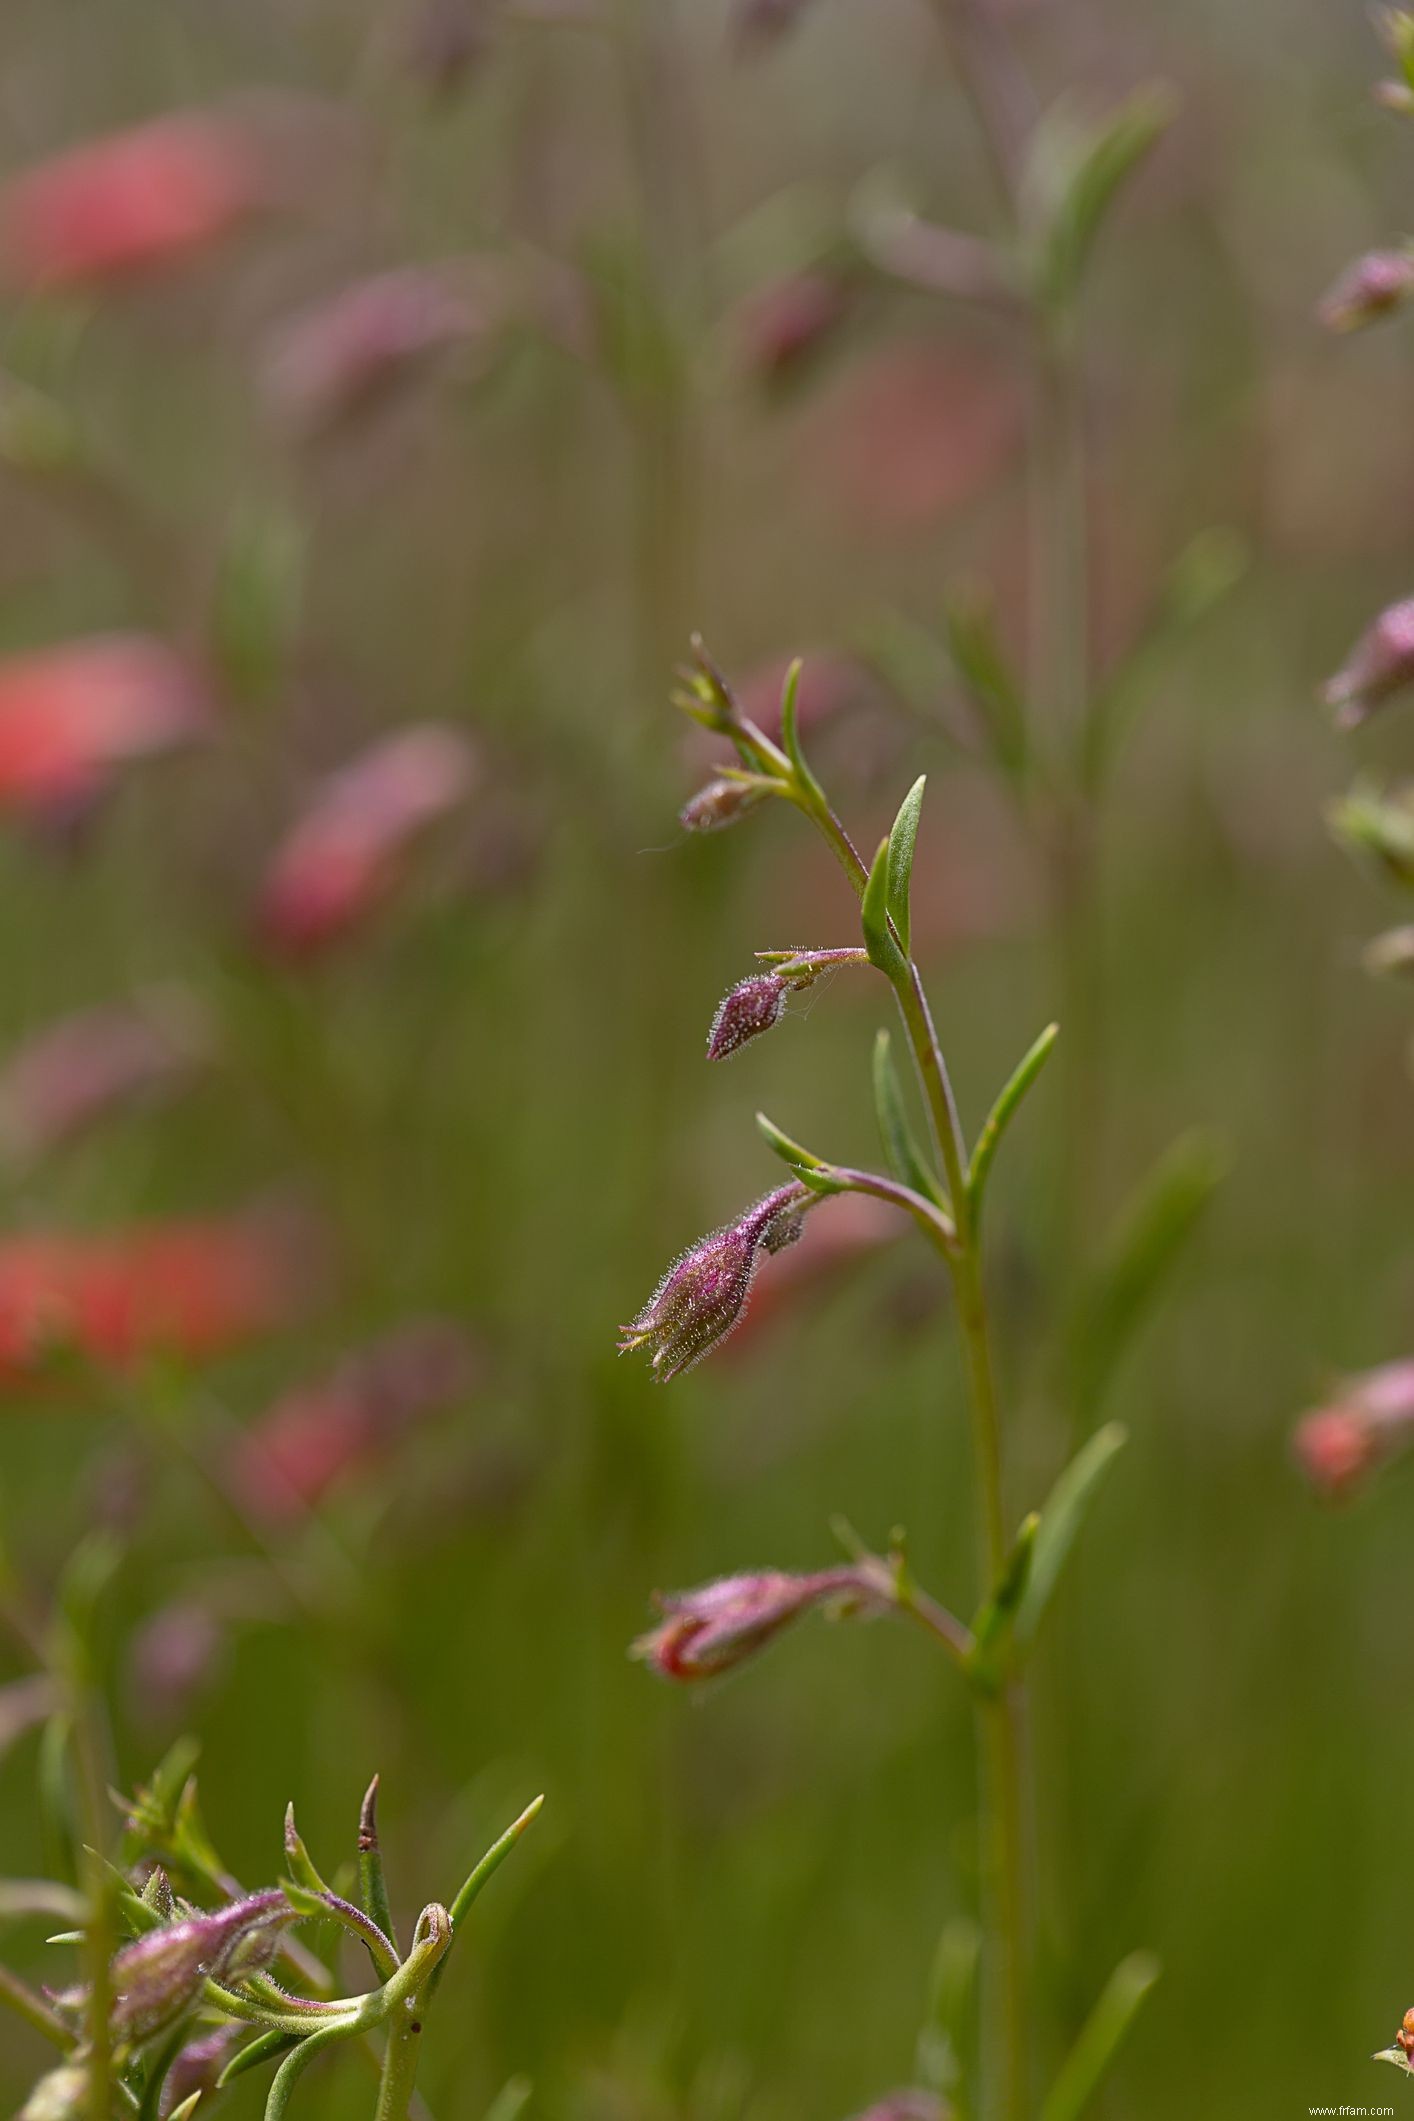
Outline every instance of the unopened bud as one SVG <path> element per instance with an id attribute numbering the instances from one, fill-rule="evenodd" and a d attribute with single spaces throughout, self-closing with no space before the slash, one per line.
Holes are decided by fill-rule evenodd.
<path id="1" fill-rule="evenodd" d="M 665 1382 L 689 1368 L 724 1340 L 744 1314 L 760 1251 L 775 1252 L 799 1233 L 799 1206 L 810 1197 L 807 1188 L 796 1182 L 775 1190 L 752 1207 L 739 1220 L 700 1239 L 669 1267 L 646 1305 L 623 1330 L 619 1352 L 649 1350 L 655 1375 Z"/>
<path id="2" fill-rule="evenodd" d="M 1325 686 L 1325 703 L 1335 711 L 1338 725 L 1346 729 L 1358 726 L 1384 701 L 1414 681 L 1414 597 L 1387 607 L 1357 642 L 1346 662 Z"/>
<path id="3" fill-rule="evenodd" d="M 727 778 L 710 781 L 692 796 L 679 812 L 679 821 L 685 830 L 701 833 L 721 830 L 735 823 L 762 800 L 764 790 Z"/>
<path id="4" fill-rule="evenodd" d="M 225 2068 L 246 2036 L 246 2028 L 226 2024 L 198 2037 L 180 2050 L 163 2083 L 160 2111 L 164 2121 L 194 2094 L 215 2092 Z"/>
<path id="5" fill-rule="evenodd" d="M 198 1915 L 146 1933 L 117 1953 L 110 1972 L 114 2000 L 111 2023 L 115 2034 L 128 2039 L 143 2040 L 173 2020 L 195 2000 L 205 1980 L 237 1971 L 247 1975 L 267 1963 L 277 1946 L 280 1931 L 297 1917 L 282 1892 L 273 1888 L 210 1913 Z"/>
<path id="6" fill-rule="evenodd" d="M 1331 831 L 1351 852 L 1373 862 L 1396 882 L 1414 886 L 1414 784 L 1386 794 L 1367 788 L 1356 788 L 1330 809 Z"/>
<path id="7" fill-rule="evenodd" d="M 724 996 L 713 1018 L 707 1045 L 708 1060 L 721 1060 L 736 1052 L 745 1044 L 774 1027 L 781 1020 L 792 984 L 778 972 L 766 972 L 741 981 Z"/>
<path id="8" fill-rule="evenodd" d="M 1335 282 L 1318 305 L 1319 320 L 1330 330 L 1346 332 L 1367 327 L 1404 306 L 1414 292 L 1414 256 L 1406 251 L 1392 250 L 1369 253 L 1356 261 Z"/>
<path id="9" fill-rule="evenodd" d="M 686 1592 L 658 1597 L 664 1617 L 662 1623 L 634 1645 L 634 1652 L 665 1678 L 687 1682 L 711 1678 L 732 1669 L 756 1654 L 799 1615 L 822 1604 L 844 1604 L 856 1610 L 884 1611 L 888 1601 L 882 1587 L 860 1566 L 852 1565 L 802 1576 L 775 1571 L 750 1572 L 722 1579 Z"/>
<path id="10" fill-rule="evenodd" d="M 1383 1466 L 1414 1444 L 1414 1360 L 1405 1360 L 1378 1367 L 1347 1380 L 1339 1398 L 1305 1416 L 1297 1427 L 1293 1444 L 1297 1460 L 1316 1491 L 1329 1501 L 1345 1500 Z"/>

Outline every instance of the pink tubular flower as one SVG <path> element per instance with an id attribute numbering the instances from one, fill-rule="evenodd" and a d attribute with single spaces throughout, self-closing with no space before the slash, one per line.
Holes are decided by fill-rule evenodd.
<path id="1" fill-rule="evenodd" d="M 160 640 L 138 635 L 110 635 L 30 653 L 0 662 L 0 805 L 42 816 L 77 805 L 100 793 L 118 765 L 190 742 L 209 728 L 208 709 L 190 670 Z"/>
<path id="2" fill-rule="evenodd" d="M 426 1417 L 452 1405 L 473 1387 L 480 1367 L 475 1347 L 461 1329 L 441 1321 L 427 1321 L 409 1326 L 340 1364 L 328 1379 L 285 1395 L 240 1441 L 232 1465 L 233 1479 L 254 1513 L 267 1521 L 292 1521 L 318 1503 L 333 1486 L 386 1460 L 401 1438 Z"/>
<path id="3" fill-rule="evenodd" d="M 691 1367 L 725 1339 L 743 1315 L 761 1251 L 776 1252 L 799 1237 L 802 1207 L 811 1197 L 806 1187 L 797 1182 L 778 1188 L 755 1204 L 740 1219 L 700 1239 L 669 1267 L 646 1305 L 623 1329 L 619 1352 L 649 1349 L 654 1375 L 665 1382 Z"/>
<path id="4" fill-rule="evenodd" d="M 405 856 L 426 828 L 464 803 L 476 779 L 476 758 L 467 739 L 451 728 L 430 724 L 409 728 L 380 742 L 327 780 L 277 852 L 262 889 L 260 927 L 271 947 L 292 957 L 313 954 L 346 935 L 382 904 L 396 886 Z"/>
<path id="5" fill-rule="evenodd" d="M 1343 667 L 1327 684 L 1324 696 L 1342 728 L 1353 728 L 1364 722 L 1379 705 L 1414 681 L 1414 597 L 1385 608 L 1356 644 Z"/>
<path id="6" fill-rule="evenodd" d="M 254 139 L 237 121 L 213 112 L 190 112 L 167 117 L 76 147 L 16 178 L 0 196 L 0 253 L 6 279 L 23 289 L 102 286 L 178 265 L 218 241 L 267 200 L 268 188 Z"/>
<path id="7" fill-rule="evenodd" d="M 660 1596 L 657 1601 L 664 1616 L 661 1624 L 634 1644 L 633 1652 L 666 1678 L 684 1683 L 708 1679 L 732 1669 L 763 1649 L 781 1630 L 806 1611 L 825 1604 L 842 1604 L 857 1610 L 884 1611 L 889 1602 L 883 1588 L 859 1565 L 847 1565 L 811 1574 L 795 1575 L 779 1571 L 752 1572 L 724 1578 L 686 1592 Z"/>
<path id="8" fill-rule="evenodd" d="M 300 434 L 315 435 L 342 429 L 389 397 L 453 348 L 478 340 L 504 311 L 501 272 L 487 265 L 478 272 L 474 260 L 446 266 L 408 266 L 357 281 L 285 326 L 274 343 L 267 369 L 268 390 L 277 409 Z"/>
<path id="9" fill-rule="evenodd" d="M 1340 276 L 1321 301 L 1318 312 L 1321 322 L 1332 330 L 1345 332 L 1364 328 L 1403 306 L 1414 294 L 1414 255 L 1407 251 L 1379 251 L 1362 256 Z"/>
<path id="10" fill-rule="evenodd" d="M 1329 1500 L 1345 1500 L 1378 1470 L 1414 1443 L 1414 1359 L 1405 1359 L 1360 1374 L 1348 1380 L 1338 1398 L 1305 1416 L 1297 1427 L 1293 1444 L 1297 1460 L 1317 1493 Z"/>
<path id="11" fill-rule="evenodd" d="M 113 1999 L 111 2023 L 116 2034 L 131 2039 L 145 2039 L 177 2016 L 194 2000 L 206 1978 L 219 1978 L 238 1962 L 244 1971 L 253 1972 L 274 1953 L 281 1930 L 295 1920 L 295 1910 L 276 1887 L 224 1907 L 151 1930 L 118 1952 L 110 1971 Z"/>
<path id="12" fill-rule="evenodd" d="M 95 1363 L 121 1366 L 161 1353 L 201 1361 L 286 1323 L 307 1298 L 310 1280 L 308 1235 L 298 1245 L 261 1215 L 220 1222 L 174 1222 L 101 1236 L 35 1234 L 12 1237 L 0 1244 L 0 1389 L 35 1381 L 56 1351 L 74 1348 Z"/>
<path id="13" fill-rule="evenodd" d="M 0 1140 L 13 1157 L 28 1164 L 72 1140 L 115 1111 L 165 1100 L 188 1086 L 205 1062 L 204 1030 L 185 998 L 157 994 L 144 1003 L 100 1007 L 74 1014 L 35 1034 L 12 1055 L 0 1075 Z"/>

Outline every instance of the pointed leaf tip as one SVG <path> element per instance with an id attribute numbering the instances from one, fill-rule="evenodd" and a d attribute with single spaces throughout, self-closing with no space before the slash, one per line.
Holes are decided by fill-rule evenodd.
<path id="1" fill-rule="evenodd" d="M 906 955 L 910 948 L 911 922 L 911 878 L 927 776 L 919 776 L 901 804 L 888 839 L 886 890 L 887 910 L 902 949 Z"/>

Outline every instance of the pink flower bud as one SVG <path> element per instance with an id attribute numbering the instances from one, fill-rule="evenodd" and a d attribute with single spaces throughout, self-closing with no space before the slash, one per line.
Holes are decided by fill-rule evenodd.
<path id="1" fill-rule="evenodd" d="M 1345 1500 L 1379 1469 L 1414 1443 L 1414 1360 L 1402 1360 L 1350 1378 L 1339 1398 L 1303 1417 L 1293 1440 L 1297 1460 L 1318 1494 L 1330 1500 Z"/>
<path id="2" fill-rule="evenodd" d="M 708 1060 L 721 1060 L 736 1052 L 746 1043 L 774 1027 L 781 1020 L 792 983 L 776 972 L 767 972 L 744 979 L 724 996 L 714 1016 L 707 1045 Z"/>
<path id="3" fill-rule="evenodd" d="M 167 2074 L 162 2089 L 160 2113 L 164 2121 L 187 2099 L 199 2092 L 210 2093 L 215 2091 L 224 2068 L 248 2036 L 246 2028 L 226 2024 L 203 2034 L 182 2048 Z"/>
<path id="4" fill-rule="evenodd" d="M 132 1644 L 131 1661 L 134 1690 L 144 1719 L 169 1727 L 187 1715 L 196 1697 L 216 1677 L 225 1646 L 221 1626 L 208 1607 L 191 1598 L 171 1602 L 154 1613 L 139 1630 Z"/>
<path id="5" fill-rule="evenodd" d="M 1387 699 L 1414 681 L 1414 597 L 1386 608 L 1356 644 L 1342 669 L 1329 681 L 1325 689 L 1326 702 L 1336 713 L 1339 727 L 1355 728 Z"/>
<path id="6" fill-rule="evenodd" d="M 287 422 L 303 436 L 325 435 L 374 410 L 451 349 L 481 338 L 505 311 L 501 270 L 467 261 L 455 267 L 409 266 L 357 281 L 282 328 L 267 362 L 267 384 L 272 400 Z"/>
<path id="7" fill-rule="evenodd" d="M 740 359 L 747 373 L 768 384 L 781 385 L 800 375 L 849 315 L 851 306 L 850 291 L 841 279 L 819 271 L 796 273 L 776 280 L 757 290 L 745 303 L 738 319 Z"/>
<path id="8" fill-rule="evenodd" d="M 670 1266 L 647 1303 L 623 1331 L 619 1352 L 648 1348 L 655 1375 L 665 1382 L 691 1367 L 725 1339 L 744 1313 L 760 1251 L 775 1252 L 800 1234 L 800 1205 L 810 1197 L 804 1185 L 793 1183 L 774 1190 L 733 1223 L 699 1240 Z"/>
<path id="9" fill-rule="evenodd" d="M 14 1158 L 29 1163 L 68 1143 L 114 1111 L 165 1100 L 187 1086 L 204 1063 L 203 1028 L 184 997 L 154 996 L 148 1006 L 131 1004 L 102 1007 L 77 1013 L 36 1034 L 15 1052 L 0 1075 L 0 1140 Z"/>
<path id="10" fill-rule="evenodd" d="M 720 830 L 735 823 L 762 800 L 764 791 L 730 779 L 715 779 L 696 792 L 679 812 L 679 823 L 690 832 L 710 832 Z"/>
<path id="11" fill-rule="evenodd" d="M 115 2035 L 126 2040 L 144 2040 L 179 2015 L 195 2000 L 205 1980 L 222 1976 L 238 1965 L 243 1974 L 255 1971 L 275 1954 L 282 1929 L 297 1918 L 281 1890 L 272 1888 L 210 1913 L 187 1918 L 146 1933 L 117 1953 L 110 1970 L 113 2000 L 111 2023 Z"/>
<path id="12" fill-rule="evenodd" d="M 24 288 L 102 285 L 177 265 L 221 238 L 265 200 L 267 188 L 254 142 L 242 126 L 218 114 L 195 112 L 166 118 L 74 148 L 13 181 L 0 197 L 0 256 L 10 283 Z"/>
<path id="13" fill-rule="evenodd" d="M 476 780 L 476 758 L 469 743 L 458 731 L 431 724 L 409 728 L 379 743 L 328 779 L 276 854 L 262 892 L 260 919 L 263 933 L 273 948 L 300 957 L 328 947 L 364 921 L 394 891 L 412 847 L 434 822 L 454 811 L 468 796 Z"/>
<path id="14" fill-rule="evenodd" d="M 192 741 L 210 727 L 205 705 L 188 669 L 161 641 L 138 635 L 111 635 L 39 651 L 0 662 L 0 804 L 44 815 L 84 802 L 99 793 L 118 765 Z"/>
<path id="15" fill-rule="evenodd" d="M 1332 330 L 1344 332 L 1363 328 L 1403 306 L 1414 292 L 1414 255 L 1403 251 L 1380 251 L 1363 256 L 1341 275 L 1323 298 L 1318 311 L 1321 322 Z"/>
<path id="16" fill-rule="evenodd" d="M 754 1655 L 803 1612 L 823 1604 L 840 1602 L 874 1611 L 886 1610 L 888 1600 L 881 1586 L 856 1565 L 802 1575 L 773 1571 L 746 1573 L 721 1579 L 687 1592 L 659 1596 L 658 1603 L 665 1617 L 659 1626 L 634 1644 L 634 1652 L 667 1679 L 688 1682 L 710 1678 L 732 1669 Z"/>

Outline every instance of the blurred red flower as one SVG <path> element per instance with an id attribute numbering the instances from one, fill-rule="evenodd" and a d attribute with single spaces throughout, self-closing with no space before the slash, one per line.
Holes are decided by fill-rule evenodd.
<path id="1" fill-rule="evenodd" d="M 261 896 L 260 925 L 266 939 L 276 950 L 296 956 L 313 953 L 342 937 L 383 903 L 398 881 L 406 854 L 429 825 L 458 807 L 470 793 L 476 777 L 476 757 L 467 739 L 450 728 L 429 724 L 407 729 L 380 742 L 325 781 L 276 854 Z"/>
<path id="2" fill-rule="evenodd" d="M 145 1356 L 171 1354 L 198 1361 L 281 1326 L 307 1302 L 312 1284 L 308 1241 L 264 1214 L 226 1220 L 172 1222 L 101 1235 L 27 1234 L 0 1240 L 0 1387 L 22 1384 L 41 1376 L 55 1355 L 69 1348 L 100 1364 L 124 1365 Z"/>
<path id="3" fill-rule="evenodd" d="M 127 279 L 178 264 L 215 242 L 269 198 L 262 157 L 249 130 L 226 116 L 198 111 L 170 116 L 75 147 L 14 179 L 0 196 L 0 251 L 7 280 L 24 288 L 94 286 Z"/>
<path id="4" fill-rule="evenodd" d="M 862 528 L 886 534 L 910 534 L 929 527 L 969 503 L 999 475 L 1014 452 L 1023 430 L 1023 404 L 1014 380 L 997 360 L 947 343 L 915 342 L 881 347 L 816 400 L 812 452 L 850 515 Z"/>
<path id="5" fill-rule="evenodd" d="M 31 813 L 50 814 L 83 802 L 98 794 L 118 764 L 191 741 L 209 728 L 207 707 L 191 672 L 172 650 L 151 636 L 113 634 L 28 653 L 0 663 L 0 804 Z"/>
<path id="6" fill-rule="evenodd" d="M 451 1323 L 428 1321 L 408 1326 L 345 1361 L 325 1380 L 295 1389 L 279 1401 L 238 1443 L 231 1472 L 240 1494 L 252 1511 L 268 1520 L 288 1521 L 319 1502 L 336 1483 L 377 1466 L 391 1453 L 400 1437 L 424 1418 L 453 1404 L 473 1386 L 479 1370 L 476 1347 L 465 1333 Z"/>

